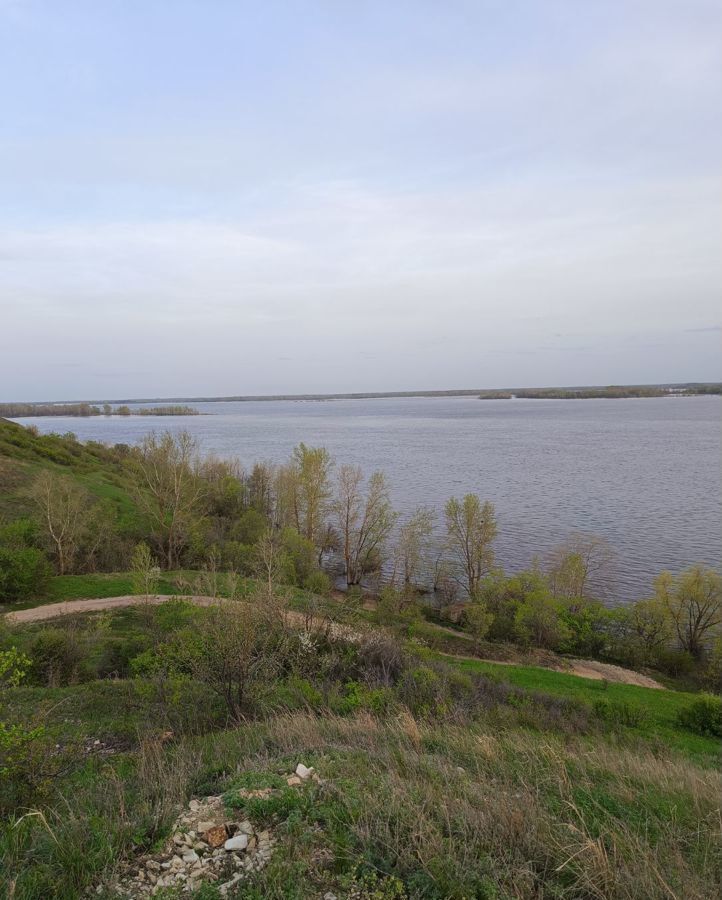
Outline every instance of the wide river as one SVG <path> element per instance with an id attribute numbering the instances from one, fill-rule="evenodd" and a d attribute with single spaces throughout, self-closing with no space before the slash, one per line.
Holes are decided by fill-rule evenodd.
<path id="1" fill-rule="evenodd" d="M 498 516 L 497 561 L 509 572 L 525 567 L 575 530 L 605 537 L 616 553 L 616 576 L 610 601 L 626 601 L 648 595 L 655 575 L 664 568 L 676 571 L 696 562 L 718 566 L 722 557 L 722 401 L 719 397 L 669 398 L 614 400 L 480 400 L 473 398 L 420 398 L 318 401 L 276 401 L 195 403 L 206 416 L 153 419 L 147 417 L 41 418 L 17 420 L 45 431 L 75 432 L 80 439 L 134 443 L 150 430 L 187 430 L 198 436 L 205 451 L 239 459 L 247 467 L 257 460 L 284 461 L 298 442 L 326 446 L 338 462 L 360 464 L 367 473 L 380 468 L 387 473 L 396 507 L 403 513 L 423 503 L 436 509 L 440 528 L 445 500 L 472 491 L 494 502 Z"/>

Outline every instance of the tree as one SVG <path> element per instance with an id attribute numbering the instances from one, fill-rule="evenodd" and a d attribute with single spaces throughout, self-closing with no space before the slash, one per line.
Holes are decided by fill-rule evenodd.
<path id="1" fill-rule="evenodd" d="M 164 558 L 165 568 L 172 569 L 178 565 L 180 554 L 187 540 L 192 527 L 202 517 L 203 483 L 199 475 L 198 443 L 189 433 L 184 431 L 175 436 L 168 431 L 159 437 L 154 433 L 147 435 L 141 443 L 136 461 L 139 479 L 135 494 L 138 504 L 151 521 L 156 542 Z"/>
<path id="2" fill-rule="evenodd" d="M 317 543 L 323 528 L 325 517 L 332 494 L 330 479 L 333 463 L 331 456 L 324 447 L 308 447 L 303 442 L 293 449 L 292 464 L 297 476 L 296 483 L 297 496 L 295 506 L 295 527 L 306 539 Z"/>
<path id="3" fill-rule="evenodd" d="M 546 649 L 557 649 L 563 641 L 567 638 L 569 633 L 561 618 L 561 612 L 559 604 L 546 590 L 539 590 L 530 593 L 518 607 L 515 614 L 515 635 L 522 644 L 531 645 Z"/>
<path id="4" fill-rule="evenodd" d="M 257 600 L 252 597 L 247 601 L 226 601 L 200 611 L 193 628 L 176 634 L 158 655 L 157 665 L 169 664 L 206 685 L 223 699 L 231 718 L 241 722 L 260 692 L 271 689 L 284 660 L 288 655 L 291 636 L 285 625 L 280 604 L 268 602 L 268 596 Z"/>
<path id="5" fill-rule="evenodd" d="M 466 589 L 469 597 L 473 599 L 478 595 L 482 578 L 491 571 L 494 560 L 494 554 L 492 546 L 497 530 L 494 506 L 488 500 L 482 504 L 478 495 L 470 493 L 464 496 L 461 501 L 454 497 L 450 498 L 445 507 L 445 514 L 449 548 L 461 572 L 460 580 Z"/>
<path id="6" fill-rule="evenodd" d="M 400 528 L 396 548 L 395 574 L 398 569 L 405 586 L 409 586 L 417 580 L 421 574 L 426 553 L 428 541 L 432 534 L 434 516 L 433 511 L 426 507 L 418 506 Z"/>
<path id="7" fill-rule="evenodd" d="M 334 509 L 342 546 L 347 586 L 358 585 L 364 573 L 380 569 L 384 545 L 394 526 L 397 516 L 392 507 L 385 477 L 381 471 L 374 472 L 369 479 L 364 492 L 363 473 L 359 467 L 344 465 L 339 471 Z"/>
<path id="8" fill-rule="evenodd" d="M 486 605 L 483 601 L 476 599 L 465 606 L 463 619 L 466 629 L 472 637 L 477 648 L 488 634 L 490 626 L 493 620 L 493 615 L 488 609 Z"/>
<path id="9" fill-rule="evenodd" d="M 655 598 L 639 601 L 633 604 L 625 611 L 626 624 L 634 640 L 639 646 L 646 661 L 651 661 L 659 650 L 668 645 L 673 633 L 672 623 L 665 606 L 656 596 Z"/>
<path id="10" fill-rule="evenodd" d="M 43 528 L 55 558 L 58 573 L 62 575 L 73 570 L 79 550 L 87 529 L 90 504 L 89 494 L 68 475 L 55 475 L 44 469 L 38 476 L 31 489 L 32 498 L 39 509 Z"/>
<path id="11" fill-rule="evenodd" d="M 665 610 L 671 622 L 681 648 L 697 659 L 702 657 L 707 643 L 711 641 L 722 624 L 722 576 L 715 570 L 698 565 L 690 568 L 675 577 L 669 572 L 662 572 L 654 582 L 655 597 Z"/>
<path id="12" fill-rule="evenodd" d="M 273 494 L 272 489 L 274 477 L 274 472 L 272 464 L 265 462 L 256 462 L 253 467 L 247 483 L 248 495 L 248 502 L 251 508 L 262 514 L 265 518 L 270 519 L 273 511 Z"/>
<path id="13" fill-rule="evenodd" d="M 156 591 L 160 575 L 160 570 L 153 556 L 149 547 L 144 541 L 135 546 L 131 562 L 133 589 L 134 594 L 143 595 L 147 602 Z"/>
<path id="14" fill-rule="evenodd" d="M 598 536 L 579 533 L 574 533 L 564 542 L 552 550 L 547 561 L 547 574 L 553 595 L 558 598 L 585 600 L 593 596 L 600 597 L 609 593 L 614 565 L 614 554 L 606 540 Z"/>

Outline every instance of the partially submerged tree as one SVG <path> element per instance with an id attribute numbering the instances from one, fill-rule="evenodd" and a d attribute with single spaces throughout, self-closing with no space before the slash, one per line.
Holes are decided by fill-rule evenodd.
<path id="1" fill-rule="evenodd" d="M 497 527 L 494 506 L 490 501 L 481 502 L 478 494 L 468 493 L 460 501 L 453 496 L 446 504 L 445 515 L 449 549 L 453 556 L 460 572 L 459 579 L 472 600 L 478 595 L 482 578 L 490 572 L 493 566 L 494 554 L 492 545 L 497 533 Z"/>
<path id="2" fill-rule="evenodd" d="M 330 477 L 333 466 L 333 462 L 329 453 L 324 447 L 308 447 L 303 442 L 293 449 L 292 465 L 296 473 L 297 497 L 295 506 L 296 528 L 306 539 L 317 543 L 322 532 L 332 493 Z"/>
<path id="3" fill-rule="evenodd" d="M 419 505 L 401 525 L 396 546 L 395 570 L 394 575 L 398 574 L 404 585 L 408 587 L 417 582 L 422 574 L 427 553 L 429 540 L 432 534 L 434 517 L 433 510 Z"/>
<path id="4" fill-rule="evenodd" d="M 343 555 L 347 586 L 358 585 L 364 573 L 378 570 L 382 563 L 384 546 L 394 526 L 397 516 L 392 507 L 385 475 L 379 471 L 373 473 L 364 487 L 363 472 L 359 467 L 345 465 L 339 470 L 334 510 Z"/>

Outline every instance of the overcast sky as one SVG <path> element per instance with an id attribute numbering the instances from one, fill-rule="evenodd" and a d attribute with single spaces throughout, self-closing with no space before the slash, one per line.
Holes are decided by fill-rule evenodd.
<path id="1" fill-rule="evenodd" d="M 61 399 L 719 380 L 721 328 L 722 8 L 718 0 L 465 0 L 244 2 L 240 0 L 0 0 L 0 399 Z"/>

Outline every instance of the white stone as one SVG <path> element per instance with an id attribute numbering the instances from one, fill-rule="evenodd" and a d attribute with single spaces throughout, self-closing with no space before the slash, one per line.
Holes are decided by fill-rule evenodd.
<path id="1" fill-rule="evenodd" d="M 306 767 L 303 763 L 299 763 L 296 768 L 295 773 L 297 776 L 304 780 L 310 777 L 314 772 L 313 767 Z"/>
<path id="2" fill-rule="evenodd" d="M 224 844 L 224 849 L 229 852 L 241 850 L 245 850 L 248 844 L 248 836 L 245 834 L 238 834 L 228 839 Z"/>
<path id="3" fill-rule="evenodd" d="M 199 834 L 203 834 L 215 826 L 215 822 L 211 821 L 200 821 L 197 826 L 197 830 Z"/>
<path id="4" fill-rule="evenodd" d="M 247 835 L 251 835 L 255 832 L 252 824 L 248 819 L 238 823 L 238 830 L 242 833 Z"/>
<path id="5" fill-rule="evenodd" d="M 184 854 L 182 858 L 185 863 L 191 864 L 195 863 L 199 861 L 199 857 L 197 853 L 193 850 L 189 852 Z"/>
<path id="6" fill-rule="evenodd" d="M 189 802 L 189 806 L 190 810 L 195 811 L 199 809 L 201 805 L 198 800 L 193 799 Z"/>

